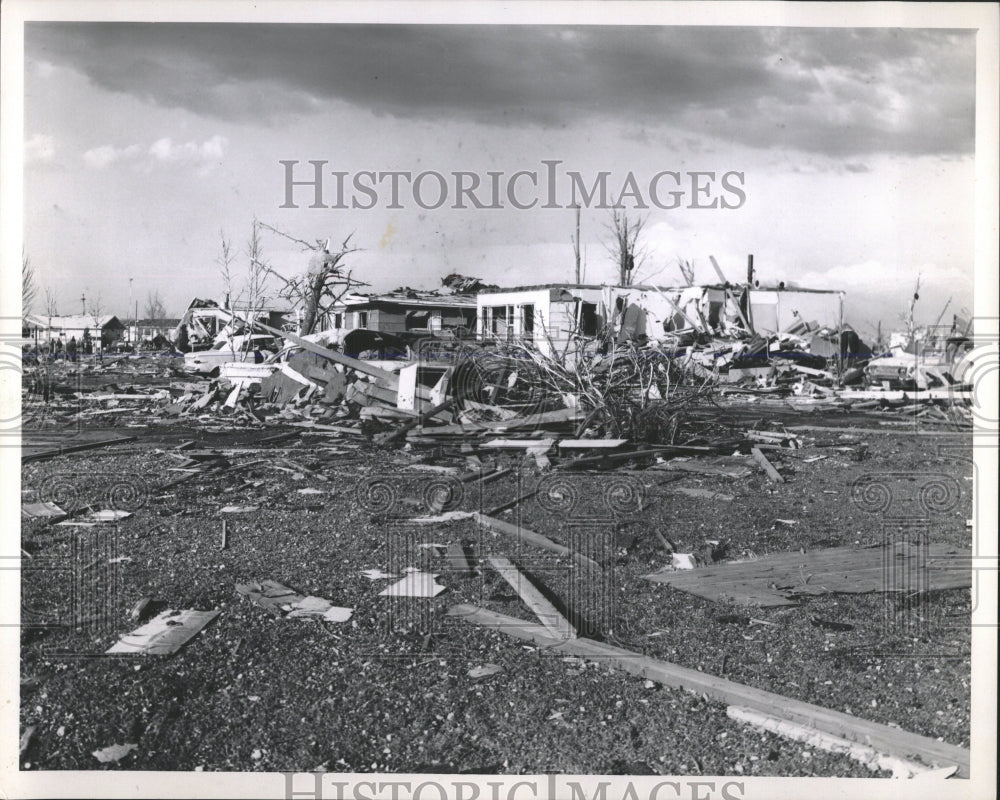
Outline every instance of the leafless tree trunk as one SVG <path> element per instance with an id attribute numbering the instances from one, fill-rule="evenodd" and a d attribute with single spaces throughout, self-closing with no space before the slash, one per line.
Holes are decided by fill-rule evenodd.
<path id="1" fill-rule="evenodd" d="M 687 286 L 694 286 L 694 269 L 691 262 L 678 258 L 678 266 Z"/>
<path id="2" fill-rule="evenodd" d="M 37 298 L 38 288 L 35 279 L 34 270 L 30 262 L 30 258 L 26 253 L 22 252 L 22 315 L 26 315 L 30 312 L 35 299 Z"/>
<path id="3" fill-rule="evenodd" d="M 631 286 L 636 269 L 645 258 L 645 251 L 639 247 L 639 239 L 646 222 L 645 217 L 630 218 L 626 210 L 619 208 L 611 208 L 612 216 L 607 227 L 612 236 L 608 249 L 618 268 L 618 276 L 619 286 Z"/>
<path id="4" fill-rule="evenodd" d="M 281 296 L 301 306 L 304 312 L 299 334 L 304 335 L 314 333 L 320 320 L 350 289 L 367 284 L 355 280 L 344 262 L 349 255 L 360 250 L 350 244 L 353 233 L 347 236 L 338 248 L 329 247 L 321 240 L 317 240 L 315 245 L 296 238 L 270 225 L 259 223 L 262 227 L 302 246 L 312 253 L 306 274 L 288 279 L 268 268 L 268 272 L 281 280 L 285 285 L 280 292 Z"/>
<path id="5" fill-rule="evenodd" d="M 103 314 L 103 304 L 100 292 L 97 295 L 89 300 L 87 304 L 87 312 L 91 318 L 96 332 L 96 336 L 92 335 L 92 340 L 99 343 L 100 350 L 102 353 L 106 345 L 100 320 Z"/>
<path id="6" fill-rule="evenodd" d="M 52 288 L 47 286 L 44 292 L 45 306 L 45 310 L 47 317 L 58 316 L 58 300 L 56 292 Z"/>
<path id="7" fill-rule="evenodd" d="M 166 311 L 158 290 L 148 292 L 145 308 L 146 319 L 163 319 L 166 315 Z"/>
<path id="8" fill-rule="evenodd" d="M 225 289 L 227 304 L 231 302 L 233 287 L 232 265 L 235 260 L 233 249 L 232 241 L 227 238 L 224 231 L 220 231 L 221 249 L 216 261 L 220 268 L 220 272 Z"/>
<path id="9" fill-rule="evenodd" d="M 100 292 L 96 296 L 91 298 L 87 304 L 87 312 L 91 317 L 95 326 L 100 327 L 100 319 L 103 313 L 103 304 Z"/>
<path id="10" fill-rule="evenodd" d="M 264 258 L 260 232 L 261 223 L 254 217 L 252 224 L 252 230 L 247 242 L 247 255 L 249 260 L 245 290 L 241 294 L 246 294 L 247 310 L 247 320 L 255 321 L 261 309 L 267 278 L 271 270 L 270 266 Z"/>

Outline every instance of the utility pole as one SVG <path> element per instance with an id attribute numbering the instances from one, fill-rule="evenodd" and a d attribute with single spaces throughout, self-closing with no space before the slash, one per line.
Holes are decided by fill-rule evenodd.
<path id="1" fill-rule="evenodd" d="M 576 224 L 575 227 L 575 240 L 574 244 L 575 262 L 575 283 L 579 285 L 582 279 L 581 274 L 580 230 L 580 204 L 574 204 Z"/>
<path id="2" fill-rule="evenodd" d="M 133 302 L 133 278 L 129 277 L 129 306 L 128 310 L 132 310 Z M 136 315 L 133 321 L 133 331 L 130 337 L 132 343 L 134 344 L 137 337 L 137 326 L 138 320 Z"/>
<path id="3" fill-rule="evenodd" d="M 81 311 L 82 315 L 86 315 L 85 296 L 82 292 L 81 297 Z"/>

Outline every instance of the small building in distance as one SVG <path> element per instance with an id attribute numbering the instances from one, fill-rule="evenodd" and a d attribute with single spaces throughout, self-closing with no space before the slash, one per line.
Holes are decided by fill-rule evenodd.
<path id="1" fill-rule="evenodd" d="M 24 336 L 40 347 L 51 342 L 56 343 L 63 351 L 71 339 L 75 339 L 78 346 L 89 336 L 95 350 L 106 350 L 124 336 L 125 326 L 115 315 L 73 315 L 47 316 L 30 314 L 25 317 L 22 327 Z"/>
<path id="2" fill-rule="evenodd" d="M 155 319 L 141 319 L 137 321 L 131 320 L 127 323 L 126 338 L 131 345 L 141 345 L 145 343 L 151 343 L 158 338 L 171 342 L 175 340 L 177 328 L 181 320 L 177 318 L 159 318 Z"/>

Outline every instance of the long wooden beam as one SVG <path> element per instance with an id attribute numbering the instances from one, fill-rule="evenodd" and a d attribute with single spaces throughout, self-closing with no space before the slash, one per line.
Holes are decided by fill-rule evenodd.
<path id="1" fill-rule="evenodd" d="M 138 437 L 132 436 L 117 438 L 86 443 L 75 445 L 63 446 L 53 449 L 22 455 L 22 462 L 38 461 L 62 455 L 136 441 Z M 22 443 L 22 452 L 25 446 L 30 446 L 30 442 Z"/>
<path id="2" fill-rule="evenodd" d="M 513 637 L 534 642 L 550 650 L 612 664 L 626 672 L 670 686 L 704 694 L 724 703 L 753 709 L 852 741 L 864 743 L 880 752 L 906 759 L 917 759 L 931 767 L 958 766 L 958 776 L 970 777 L 970 751 L 947 743 L 741 684 L 590 639 L 582 638 L 563 640 L 553 638 L 545 627 L 468 604 L 451 606 L 447 613 L 469 623 L 498 630 Z"/>
<path id="3" fill-rule="evenodd" d="M 577 552 L 555 542 L 542 535 L 523 527 L 477 512 L 473 512 L 473 517 L 481 524 L 490 529 L 503 534 L 512 536 L 527 544 L 573 559 L 586 568 L 599 568 L 599 564 L 581 553 Z"/>
<path id="4" fill-rule="evenodd" d="M 571 624 L 528 578 L 523 575 L 511 561 L 503 556 L 492 556 L 488 558 L 491 565 L 518 594 L 539 620 L 550 636 L 559 640 L 575 638 L 576 633 Z"/>

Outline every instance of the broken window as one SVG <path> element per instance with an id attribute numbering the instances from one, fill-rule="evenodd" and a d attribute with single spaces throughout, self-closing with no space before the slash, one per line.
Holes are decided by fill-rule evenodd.
<path id="1" fill-rule="evenodd" d="M 491 307 L 490 333 L 500 337 L 505 337 L 509 334 L 513 318 L 513 306 L 506 306 Z"/>
<path id="2" fill-rule="evenodd" d="M 595 303 L 583 302 L 580 304 L 579 321 L 579 329 L 581 334 L 585 336 L 595 336 L 599 333 L 597 329 L 598 325 L 597 307 Z"/>
<path id="3" fill-rule="evenodd" d="M 407 310 L 405 317 L 405 330 L 424 329 L 429 327 L 430 312 L 427 310 Z"/>
<path id="4" fill-rule="evenodd" d="M 523 337 L 531 339 L 534 335 L 534 304 L 525 304 L 521 307 L 522 315 L 522 320 L 521 333 Z"/>
<path id="5" fill-rule="evenodd" d="M 708 322 L 710 326 L 715 327 L 719 325 L 722 313 L 724 303 L 720 301 L 710 301 L 709 305 Z"/>

